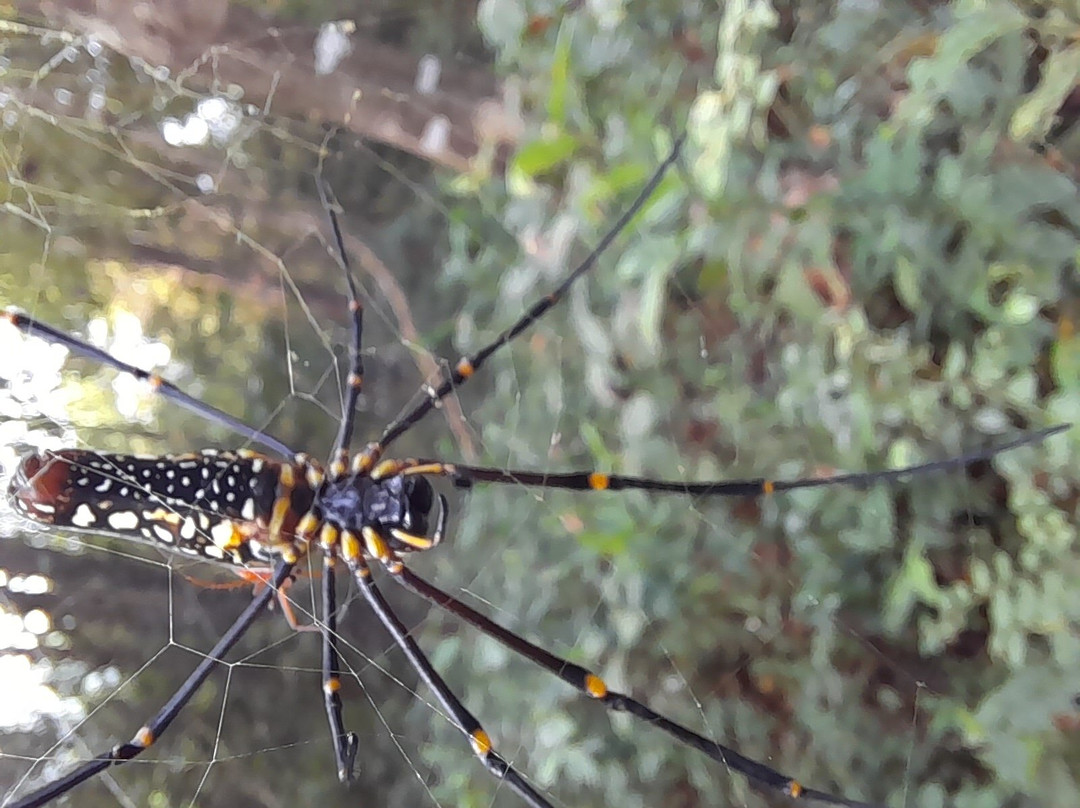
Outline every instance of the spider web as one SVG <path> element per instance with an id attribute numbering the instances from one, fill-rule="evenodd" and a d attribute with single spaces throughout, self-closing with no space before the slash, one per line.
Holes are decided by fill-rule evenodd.
<path id="1" fill-rule="evenodd" d="M 231 7 L 215 31 L 152 4 L 158 29 L 111 18 L 124 47 L 88 35 L 95 28 L 73 17 L 7 25 L 2 158 L 8 181 L 0 294 L 9 302 L 163 376 L 296 448 L 324 458 L 338 426 L 347 334 L 341 274 L 329 255 L 312 177 L 321 172 L 337 195 L 366 307 L 361 439 L 371 439 L 462 351 L 479 347 L 560 280 L 662 158 L 663 144 L 694 109 L 696 150 L 594 274 L 447 404 L 393 447 L 395 456 L 429 455 L 539 471 L 596 467 L 672 479 L 810 476 L 949 456 L 1068 408 L 1026 382 L 1034 357 L 989 374 L 979 349 L 994 329 L 970 319 L 957 290 L 934 286 L 924 311 L 863 270 L 890 253 L 868 251 L 883 223 L 838 190 L 839 165 L 780 171 L 773 163 L 793 144 L 757 125 L 740 132 L 716 122 L 716 97 L 694 89 L 711 71 L 704 31 L 739 29 L 743 58 L 760 57 L 769 26 L 736 16 L 634 24 L 585 9 L 547 16 L 481 4 L 482 38 L 470 12 L 376 9 L 347 25 L 255 17 Z M 814 786 L 861 799 L 922 806 L 977 799 L 1048 805 L 1076 779 L 1067 747 L 1078 683 L 1051 619 L 1028 615 L 1041 606 L 1066 627 L 1074 613 L 1035 590 L 1033 581 L 1069 580 L 1043 558 L 1072 536 L 1048 499 L 1068 460 L 1049 445 L 891 489 L 813 491 L 756 504 L 625 494 L 585 496 L 508 487 L 453 494 L 449 540 L 410 566 L 515 631 L 597 672 L 663 713 Z M 361 735 L 356 788 L 339 786 L 321 704 L 316 635 L 291 633 L 277 615 L 264 617 L 148 755 L 78 788 L 78 805 L 279 804 L 518 805 L 480 766 L 361 604 L 348 596 L 340 620 L 348 727 Z M 5 682 L 17 682 L 23 709 L 4 717 L 0 781 L 26 788 L 127 737 L 170 695 L 248 600 L 218 572 L 144 547 L 29 532 L 5 510 L 0 576 Z M 436 665 L 511 761 L 557 805 L 769 805 L 782 803 L 625 716 L 610 716 L 531 665 L 387 585 L 383 587 Z M 3 466 L 36 445 L 157 453 L 237 445 L 235 436 L 36 341 L 4 335 Z M 362 95 L 319 95 L 322 83 L 362 77 Z M 318 614 L 311 587 L 302 581 L 291 594 L 300 616 Z M 1056 295 L 1015 282 L 999 294 Z"/>

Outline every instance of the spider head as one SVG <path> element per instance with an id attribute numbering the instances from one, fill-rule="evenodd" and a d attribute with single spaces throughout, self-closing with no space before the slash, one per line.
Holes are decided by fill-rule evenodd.
<path id="1" fill-rule="evenodd" d="M 430 518 L 435 496 L 433 488 L 427 479 L 418 475 L 397 477 L 401 485 L 400 493 L 404 506 L 401 517 L 401 528 L 409 532 L 424 535 L 428 535 Z"/>
<path id="2" fill-rule="evenodd" d="M 436 500 L 436 493 L 427 478 L 417 475 L 396 477 L 400 485 L 400 498 L 403 505 L 399 527 L 390 531 L 400 551 L 411 551 L 429 549 L 437 545 L 442 539 L 445 532 L 447 512 L 446 498 L 440 494 L 437 498 L 439 504 L 433 533 L 431 527 L 432 510 Z"/>

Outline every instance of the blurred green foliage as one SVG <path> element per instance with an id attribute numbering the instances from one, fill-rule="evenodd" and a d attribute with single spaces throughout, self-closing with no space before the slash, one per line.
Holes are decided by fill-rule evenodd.
<path id="1" fill-rule="evenodd" d="M 371 437 L 422 379 L 410 356 L 424 351 L 448 360 L 491 339 L 596 243 L 685 126 L 691 137 L 679 164 L 588 280 L 461 393 L 466 429 L 489 465 L 551 471 L 587 467 L 675 479 L 802 476 L 904 465 L 961 453 L 1051 423 L 1080 421 L 1076 262 L 1080 216 L 1070 101 L 1077 87 L 1076 16 L 1067 4 L 782 2 L 564 4 L 481 1 L 477 24 L 528 124 L 502 176 L 490 165 L 438 185 L 419 168 L 341 137 L 331 140 L 330 174 L 349 220 L 404 286 L 421 337 L 412 343 L 368 276 L 371 359 L 363 438 Z M 757 503 L 480 488 L 454 502 L 453 538 L 413 566 L 530 639 L 599 671 L 612 686 L 813 786 L 895 806 L 1074 806 L 1078 790 L 1079 596 L 1075 431 L 974 467 L 870 491 L 812 490 Z M 251 241 L 283 259 L 270 267 L 225 227 L 192 228 L 181 204 L 189 186 L 148 181 L 129 153 L 87 144 L 88 122 L 47 123 L 22 113 L 3 132 L 7 203 L 34 215 L 0 217 L 1 239 L 20 258 L 2 265 L 0 295 L 74 331 L 109 307 L 136 308 L 145 330 L 173 344 L 171 379 L 303 448 L 322 455 L 336 424 L 335 350 L 345 339 L 338 277 L 313 238 L 274 231 L 244 212 L 309 205 L 314 153 L 324 134 L 296 123 L 287 134 L 267 124 L 211 157 L 242 177 L 226 194 Z M 435 613 L 423 615 L 418 637 L 505 754 L 560 805 L 761 805 L 779 803 L 624 716 L 611 717 L 505 651 Z M 223 723 L 213 700 L 191 708 L 169 760 L 218 760 L 200 793 L 197 764 L 115 774 L 125 792 L 217 804 L 255 793 L 268 804 L 308 797 L 332 804 L 358 798 L 337 790 L 318 704 L 315 646 L 293 638 L 285 655 L 234 669 L 259 682 L 232 688 Z M 420 698 L 372 673 L 358 648 L 345 656 L 361 672 L 389 732 L 352 687 L 348 720 L 363 731 L 367 783 L 391 806 L 426 799 L 449 805 L 518 804 L 477 767 L 453 727 Z M 164 406 L 148 426 L 110 419 L 104 376 L 72 362 L 80 390 L 70 419 L 87 445 L 178 451 L 230 438 Z M 70 639 L 79 659 L 131 670 L 169 641 L 123 634 L 123 614 L 104 604 L 99 622 L 82 610 Z M 85 730 L 100 745 L 123 734 L 176 683 L 140 672 L 137 697 L 114 699 Z M 128 249 L 147 241 L 220 265 L 225 280 L 172 279 Z M 150 122 L 187 99 L 166 82 L 124 98 L 127 126 Z M 235 600 L 185 593 L 181 605 L 202 616 L 205 646 L 239 607 Z M 402 452 L 461 457 L 462 444 L 435 418 Z M 413 678 L 374 631 L 362 652 L 410 683 Z M 128 561 L 139 587 L 187 588 L 166 571 Z M 124 562 L 113 558 L 69 590 L 89 593 Z M 381 208 L 372 187 L 405 189 L 402 210 Z M 266 620 L 249 645 L 263 652 L 282 631 Z M 367 614 L 352 603 L 344 633 L 356 642 Z M 32 74 L 44 57 L 24 42 L 23 69 Z M 172 624 L 168 611 L 145 618 L 160 630 Z M 328 3 L 324 19 L 348 15 Z"/>

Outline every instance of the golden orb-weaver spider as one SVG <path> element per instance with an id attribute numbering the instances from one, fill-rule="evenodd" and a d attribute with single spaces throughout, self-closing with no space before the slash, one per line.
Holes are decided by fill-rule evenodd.
<path id="1" fill-rule="evenodd" d="M 110 516 L 116 517 L 117 524 L 116 529 L 121 530 L 134 528 L 140 530 L 146 528 L 152 535 L 147 537 L 161 546 L 171 544 L 175 546 L 181 544 L 201 557 L 222 556 L 215 561 L 235 564 L 237 558 L 244 563 L 249 556 L 252 560 L 262 560 L 274 554 L 266 549 L 266 542 L 261 542 L 244 530 L 245 526 L 250 526 L 244 512 L 245 506 L 251 501 L 250 515 L 259 516 L 252 497 L 242 498 L 237 511 L 240 525 L 232 524 L 227 528 L 220 523 L 213 521 L 208 514 L 205 526 L 200 523 L 198 517 L 192 516 L 182 517 L 177 513 L 175 504 L 171 506 L 172 510 L 166 507 L 148 509 L 147 512 L 157 516 L 148 523 L 130 524 L 130 513 L 111 511 L 107 514 L 95 514 L 84 509 L 72 515 L 83 521 L 84 526 L 90 526 L 87 521 L 92 518 L 109 520 Z M 429 496 L 427 489 L 415 487 L 406 493 L 404 488 L 393 496 L 387 494 L 382 504 L 393 507 L 395 502 L 402 507 L 402 512 L 414 515 L 408 526 L 392 519 L 381 524 L 390 534 L 390 539 L 405 545 L 413 552 L 424 548 L 426 542 L 436 537 L 436 532 L 426 537 L 422 535 L 425 522 L 423 515 L 427 513 L 426 503 Z M 218 482 L 222 484 L 222 497 L 229 493 L 226 485 L 232 460 L 230 455 L 219 455 L 214 457 L 199 456 L 179 459 L 178 463 L 195 463 L 191 468 L 199 472 L 213 468 L 218 469 L 226 476 Z M 572 478 L 562 480 L 571 487 L 578 486 L 593 490 L 604 487 L 606 482 L 610 488 L 612 479 L 618 485 L 620 479 L 601 475 L 593 477 L 576 475 Z M 379 544 L 379 536 L 369 536 L 364 549 L 385 560 L 387 549 Z M 42 481 L 47 486 L 43 489 L 46 493 L 51 490 L 48 485 L 57 481 L 49 475 L 50 468 L 62 468 L 64 464 L 60 463 L 49 467 L 47 463 L 36 471 L 43 474 Z M 242 457 L 237 460 L 249 464 L 240 469 L 255 473 L 263 473 L 268 467 L 264 466 L 256 471 L 253 467 L 257 459 L 252 457 Z M 523 473 L 513 477 L 513 485 L 521 485 L 523 490 L 517 493 L 528 497 L 524 490 L 530 481 L 528 474 Z M 593 680 L 585 680 L 584 685 L 590 696 L 596 697 L 602 690 Z M 558 475 L 544 474 L 537 478 L 533 478 L 532 482 L 559 482 Z M 467 466 L 459 465 L 455 471 L 468 473 L 472 472 L 483 483 L 482 473 Z M 796 769 L 811 782 L 821 783 L 814 770 L 807 772 L 801 769 Z M 391 473 L 392 469 L 385 467 L 380 472 L 389 475 L 384 479 L 402 481 L 415 475 L 403 478 Z M 134 466 L 137 473 L 149 471 L 152 479 L 156 473 L 156 464 L 149 468 Z M 347 763 L 350 751 L 348 743 L 343 746 L 339 743 L 338 748 Z M 504 465 L 485 471 L 498 475 L 507 475 Z M 246 435 L 250 440 L 255 437 L 241 427 L 235 432 L 243 439 Z M 174 467 L 168 467 L 160 470 L 166 477 L 170 469 L 175 473 L 182 471 Z M 781 789 L 795 790 L 795 786 L 788 785 L 785 779 L 781 785 Z M 302 466 L 304 473 L 299 476 L 306 480 L 308 476 L 309 467 Z M 617 499 L 614 494 L 602 497 L 598 496 L 591 499 Z M 854 482 L 867 482 L 873 478 L 859 477 Z M 101 488 L 105 481 L 98 479 L 93 487 Z M 466 375 L 469 366 L 463 366 L 460 370 L 460 375 Z M 664 497 L 650 497 L 650 501 L 660 502 Z M 1028 437 L 1034 440 L 1047 433 L 1040 433 Z M 434 515 L 428 527 L 438 525 Z M 335 738 L 340 741 L 342 734 L 335 730 Z M 493 477 L 486 481 L 497 483 L 502 481 Z M 686 485 L 676 484 L 679 490 L 686 490 Z M 300 515 L 289 509 L 284 510 L 294 516 Z M 281 475 L 281 467 L 273 466 L 277 473 Z M 835 789 L 847 794 L 849 789 L 845 788 Z M 449 546 L 441 550 L 444 555 L 450 550 Z M 312 469 L 311 473 L 316 479 L 319 473 Z M 291 452 L 285 451 L 285 460 L 291 456 Z M 195 540 L 194 544 L 188 541 L 179 541 L 188 538 Z M 791 767 L 779 766 L 785 772 Z M 752 770 L 749 774 L 756 772 L 760 775 L 761 770 Z M 166 490 L 161 496 L 165 497 L 170 495 Z M 206 539 L 199 544 L 197 537 Z M 735 758 L 728 758 L 725 762 L 730 763 Z M 289 449 L 282 444 L 278 449 Z M 333 537 L 327 536 L 326 541 L 330 542 Z M 328 613 L 333 615 L 335 611 L 331 608 Z M 428 467 L 432 472 L 440 469 Z M 394 530 L 398 532 L 397 536 L 392 535 Z M 713 738 L 713 733 L 704 733 Z M 215 480 L 218 472 L 214 470 Z M 680 499 L 677 497 L 671 497 L 667 499 Z M 221 462 L 225 466 L 216 466 Z M 300 486 L 294 486 L 294 492 Z M 716 768 L 724 769 L 723 765 Z M 29 475 L 32 480 L 35 475 Z M 270 504 L 271 512 L 274 506 Z M 718 738 L 723 741 L 723 735 Z M 829 778 L 823 778 L 826 783 Z M 815 480 L 813 484 L 820 484 Z M 405 507 L 410 505 L 416 508 Z M 239 493 L 234 490 L 233 494 Z M 480 743 L 481 748 L 485 745 Z M 130 462 L 135 465 L 135 461 Z"/>
<path id="2" fill-rule="evenodd" d="M 116 359 L 102 350 L 14 310 L 4 314 L 10 325 L 147 381 L 160 395 L 290 459 L 279 460 L 251 450 L 143 457 L 76 449 L 37 453 L 24 457 L 9 486 L 8 495 L 18 513 L 47 526 L 158 543 L 167 549 L 242 568 L 260 564 L 275 566 L 269 582 L 168 702 L 126 743 L 118 745 L 11 805 L 24 808 L 45 804 L 113 765 L 132 760 L 149 748 L 166 730 L 210 674 L 252 624 L 303 558 L 318 550 L 322 558 L 323 691 L 340 780 L 350 781 L 358 752 L 358 737 L 346 730 L 341 696 L 335 573 L 344 564 L 363 597 L 466 738 L 485 767 L 534 808 L 551 808 L 551 802 L 498 753 L 486 731 L 439 675 L 376 585 L 370 565 L 380 566 L 393 581 L 460 618 L 613 711 L 627 713 L 746 777 L 754 787 L 821 804 L 865 807 L 871 805 L 808 786 L 654 711 L 643 701 L 615 691 L 588 669 L 542 649 L 412 572 L 404 562 L 409 554 L 437 547 L 446 534 L 447 501 L 431 487 L 428 477 L 448 477 L 457 485 L 501 484 L 595 492 L 631 489 L 699 497 L 756 497 L 792 490 L 847 485 L 862 487 L 970 464 L 1063 431 L 1064 425 L 1041 430 L 985 451 L 899 469 L 792 480 L 669 481 L 592 471 L 549 473 L 475 466 L 430 459 L 386 459 L 387 448 L 481 369 L 491 355 L 523 333 L 559 301 L 641 209 L 679 155 L 684 138 L 678 138 L 665 161 L 597 247 L 552 292 L 533 303 L 518 320 L 477 351 L 460 359 L 441 381 L 359 453 L 350 455 L 363 379 L 363 305 L 349 266 L 337 220 L 328 204 L 338 252 L 350 292 L 352 335 L 345 413 L 326 467 L 193 397 L 162 378 Z"/>

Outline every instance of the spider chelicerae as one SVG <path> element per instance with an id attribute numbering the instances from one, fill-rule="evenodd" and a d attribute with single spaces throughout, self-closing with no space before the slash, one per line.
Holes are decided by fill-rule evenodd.
<path id="1" fill-rule="evenodd" d="M 491 355 L 520 336 L 564 297 L 648 201 L 682 150 L 681 136 L 638 196 L 586 259 L 493 340 L 460 360 L 362 450 L 352 451 L 364 374 L 363 329 L 364 309 L 332 205 L 323 197 L 332 224 L 336 253 L 347 283 L 351 334 L 344 415 L 325 465 L 151 374 L 27 315 L 10 309 L 4 318 L 16 328 L 145 381 L 164 398 L 230 430 L 250 446 L 261 446 L 267 453 L 247 449 L 149 457 L 75 449 L 39 452 L 24 457 L 9 486 L 9 498 L 19 514 L 46 526 L 133 539 L 230 567 L 263 571 L 267 583 L 175 693 L 127 742 L 114 746 L 8 805 L 25 808 L 50 802 L 103 771 L 138 757 L 163 735 L 209 676 L 309 557 L 321 557 L 321 609 L 317 627 L 322 637 L 321 683 L 339 780 L 350 781 L 357 762 L 359 738 L 347 729 L 342 692 L 337 577 L 343 570 L 487 770 L 531 807 L 548 808 L 553 802 L 498 751 L 498 744 L 443 679 L 382 592 L 373 571 L 477 629 L 611 711 L 630 714 L 651 731 L 668 733 L 672 741 L 698 750 L 726 771 L 745 777 L 754 788 L 822 804 L 867 806 L 871 803 L 840 796 L 783 773 L 652 709 L 644 699 L 617 692 L 589 668 L 546 650 L 409 569 L 408 558 L 452 538 L 447 527 L 448 503 L 428 480 L 445 477 L 458 487 L 505 485 L 586 492 L 595 497 L 626 489 L 686 497 L 757 497 L 786 491 L 848 485 L 860 487 L 972 464 L 1018 446 L 1038 442 L 1065 427 L 1045 429 L 978 453 L 893 470 L 788 480 L 671 481 L 620 475 L 597 470 L 551 473 L 464 464 L 437 458 L 393 459 L 391 445 L 481 370 Z"/>

